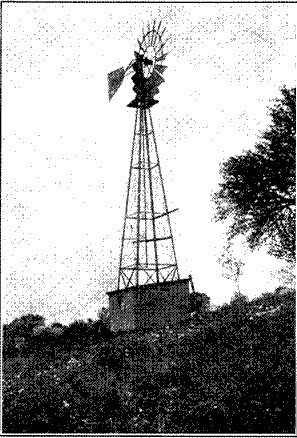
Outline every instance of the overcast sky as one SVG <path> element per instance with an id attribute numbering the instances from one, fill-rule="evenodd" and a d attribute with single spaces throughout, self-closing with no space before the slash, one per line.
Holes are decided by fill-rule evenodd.
<path id="1" fill-rule="evenodd" d="M 6 3 L 3 4 L 2 101 L 2 306 L 4 322 L 29 312 L 45 315 L 48 323 L 55 320 L 68 323 L 75 319 L 95 318 L 100 307 L 107 304 L 106 292 L 116 288 L 125 199 L 135 114 L 133 109 L 125 107 L 133 98 L 132 81 L 128 77 L 110 103 L 107 92 L 107 73 L 131 62 L 143 27 L 154 19 L 161 20 L 166 29 L 168 55 L 166 60 L 165 83 L 160 86 L 159 104 L 152 108 L 152 113 L 169 207 L 180 209 L 171 216 L 180 274 L 183 278 L 192 274 L 196 289 L 209 295 L 214 305 L 228 302 L 236 289 L 234 282 L 224 279 L 217 259 L 225 242 L 226 226 L 212 222 L 214 212 L 210 194 L 219 188 L 219 163 L 253 146 L 270 121 L 267 108 L 280 93 L 279 86 L 295 87 L 296 69 L 296 4 L 182 4 Z M 274 273 L 284 264 L 267 255 L 265 250 L 244 254 L 242 244 L 237 244 L 235 250 L 245 263 L 241 280 L 241 290 L 251 298 L 265 291 L 272 291 L 280 284 Z"/>

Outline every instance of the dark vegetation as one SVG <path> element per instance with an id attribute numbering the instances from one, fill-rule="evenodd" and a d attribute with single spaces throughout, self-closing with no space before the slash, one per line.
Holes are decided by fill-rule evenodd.
<path id="1" fill-rule="evenodd" d="M 242 155 L 231 157 L 221 165 L 220 171 L 222 178 L 220 189 L 213 197 L 216 204 L 216 219 L 220 221 L 231 220 L 231 225 L 229 231 L 229 238 L 231 239 L 240 234 L 245 235 L 250 248 L 254 249 L 265 244 L 269 247 L 269 253 L 280 259 L 291 261 L 295 260 L 295 252 L 296 186 L 296 88 L 281 87 L 282 98 L 275 100 L 274 106 L 269 109 L 271 123 L 253 149 L 245 151 Z"/>
<path id="2" fill-rule="evenodd" d="M 186 327 L 175 330 L 167 328 L 157 333 L 132 333 L 113 335 L 108 331 L 108 316 L 104 311 L 98 321 L 76 321 L 68 326 L 57 323 L 47 327 L 42 316 L 26 315 L 3 327 L 3 432 L 9 433 L 222 433 L 294 433 L 295 416 L 295 290 L 279 288 L 273 293 L 268 293 L 249 302 L 243 295 L 214 310 L 209 310 L 209 300 L 205 294 L 193 294 L 191 301 L 191 316 Z"/>

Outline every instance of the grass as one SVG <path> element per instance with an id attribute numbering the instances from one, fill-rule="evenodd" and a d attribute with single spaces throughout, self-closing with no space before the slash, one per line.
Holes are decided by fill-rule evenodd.
<path id="1" fill-rule="evenodd" d="M 239 309 L 235 304 L 224 307 L 215 312 L 208 312 L 192 321 L 192 325 L 178 330 L 166 330 L 156 333 L 142 334 L 132 333 L 111 337 L 108 341 L 79 346 L 66 352 L 61 347 L 54 353 L 32 354 L 5 359 L 3 369 L 3 431 L 7 433 L 294 433 L 295 405 L 295 294 L 287 292 L 272 306 L 254 301 Z"/>

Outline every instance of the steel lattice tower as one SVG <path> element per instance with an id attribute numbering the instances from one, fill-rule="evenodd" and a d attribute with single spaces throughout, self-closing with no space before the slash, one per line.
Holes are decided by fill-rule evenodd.
<path id="1" fill-rule="evenodd" d="M 151 110 L 144 105 L 136 109 L 135 123 L 130 166 L 123 231 L 120 258 L 118 282 L 118 289 L 145 284 L 179 280 L 179 274 L 169 214 L 175 210 L 169 211 L 165 192 L 155 134 L 152 121 Z"/>
<path id="2" fill-rule="evenodd" d="M 151 114 L 151 107 L 159 102 L 153 98 L 159 91 L 158 87 L 164 82 L 163 73 L 167 67 L 162 64 L 167 55 L 164 51 L 163 35 L 166 29 L 161 30 L 161 21 L 157 26 L 155 21 L 151 29 L 148 24 L 148 32 L 143 31 L 142 39 L 138 41 L 139 51 L 134 53 L 134 58 L 126 68 L 122 67 L 108 74 L 109 94 L 110 100 L 122 84 L 124 77 L 132 71 L 133 90 L 136 94 L 135 98 L 127 106 L 136 109 L 135 122 L 127 194 L 120 258 L 118 281 L 118 290 L 140 285 L 179 280 L 179 275 L 169 214 L 174 210 L 168 212 L 168 208 Z"/>

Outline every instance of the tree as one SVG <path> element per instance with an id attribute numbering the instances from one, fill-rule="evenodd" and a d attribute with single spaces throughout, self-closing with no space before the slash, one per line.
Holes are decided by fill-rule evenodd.
<path id="1" fill-rule="evenodd" d="M 245 264 L 240 258 L 236 256 L 232 250 L 232 246 L 230 242 L 226 245 L 225 245 L 222 253 L 218 259 L 218 261 L 221 265 L 222 269 L 222 274 L 224 278 L 232 280 L 235 282 L 237 289 L 235 296 L 238 297 L 241 295 L 240 286 L 240 277 L 242 274 L 242 268 Z"/>
<path id="2" fill-rule="evenodd" d="M 206 294 L 197 292 L 194 292 L 190 294 L 190 311 L 193 312 L 203 313 L 209 310 L 210 304 L 210 299 Z"/>
<path id="3" fill-rule="evenodd" d="M 248 297 L 240 293 L 239 295 L 236 294 L 235 296 L 231 298 L 230 305 L 231 312 L 235 315 L 239 323 L 242 323 L 239 319 L 239 315 L 243 316 L 247 313 L 248 307 L 249 302 Z"/>
<path id="4" fill-rule="evenodd" d="M 293 263 L 288 263 L 284 266 L 277 270 L 270 271 L 271 277 L 275 279 L 280 285 L 281 287 L 294 288 L 296 287 L 296 264 L 292 262 Z"/>
<path id="5" fill-rule="evenodd" d="M 87 346 L 88 340 L 88 325 L 85 321 L 81 320 L 76 320 L 68 325 L 63 333 L 63 339 L 64 345 L 66 349 L 74 350 L 78 349 L 78 350 L 82 349 Z"/>
<path id="6" fill-rule="evenodd" d="M 8 326 L 10 330 L 13 334 L 15 336 L 25 337 L 25 338 L 32 335 L 34 328 L 45 325 L 45 320 L 43 316 L 31 314 L 27 314 L 13 320 Z"/>
<path id="7" fill-rule="evenodd" d="M 3 355 L 9 357 L 14 357 L 21 351 L 22 355 L 25 352 L 24 343 L 28 343 L 33 334 L 35 328 L 40 327 L 44 327 L 45 323 L 45 320 L 43 316 L 31 314 L 27 314 L 15 319 L 10 323 L 3 326 Z"/>
<path id="8" fill-rule="evenodd" d="M 224 221 L 228 218 L 232 220 L 228 235 L 229 240 L 240 234 L 245 235 L 250 248 L 254 249 L 265 243 L 268 245 L 268 252 L 278 258 L 290 261 L 295 260 L 295 216 L 296 212 L 295 201 L 295 157 L 296 135 L 295 127 L 296 121 L 296 89 L 283 86 L 280 90 L 282 94 L 282 98 L 276 99 L 273 107 L 269 108 L 272 121 L 253 150 L 246 151 L 241 155 L 229 158 L 226 162 L 222 163 L 220 171 L 223 181 L 220 185 L 220 190 L 213 195 L 216 206 L 216 221 Z"/>

